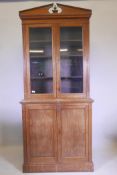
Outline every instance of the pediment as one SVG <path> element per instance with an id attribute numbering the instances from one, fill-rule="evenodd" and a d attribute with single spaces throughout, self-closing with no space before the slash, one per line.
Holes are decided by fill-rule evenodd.
<path id="1" fill-rule="evenodd" d="M 61 12 L 55 12 L 51 14 L 49 11 L 50 8 L 52 8 L 53 4 L 51 4 L 47 5 L 34 8 L 21 11 L 20 12 L 19 14 L 21 19 L 38 19 L 49 18 L 47 19 L 52 18 L 56 18 L 71 17 L 85 17 L 89 18 L 91 15 L 91 10 L 82 8 L 76 7 L 66 5 L 58 4 L 57 2 L 57 5 L 61 10 L 62 8 Z"/>

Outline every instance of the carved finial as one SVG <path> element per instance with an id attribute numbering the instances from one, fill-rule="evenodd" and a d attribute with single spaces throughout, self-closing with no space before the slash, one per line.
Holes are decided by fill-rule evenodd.
<path id="1" fill-rule="evenodd" d="M 49 10 L 48 10 L 50 14 L 55 13 L 61 13 L 62 11 L 63 10 L 59 7 L 58 6 L 56 3 L 53 3 L 53 5 L 50 9 L 49 7 Z"/>

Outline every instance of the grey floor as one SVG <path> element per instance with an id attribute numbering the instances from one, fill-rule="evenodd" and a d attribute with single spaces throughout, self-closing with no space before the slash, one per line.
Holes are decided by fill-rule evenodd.
<path id="1" fill-rule="evenodd" d="M 76 175 L 74 174 L 83 175 L 117 175 L 117 147 L 108 145 L 106 148 L 101 148 L 103 147 L 94 150 L 93 159 L 95 167 L 95 171 L 90 173 L 78 173 L 80 172 L 72 173 L 73 172 L 65 173 L 30 173 L 32 174 L 38 175 L 36 174 L 43 174 L 51 175 L 49 174 L 56 175 L 67 175 L 65 174 L 72 175 Z M 22 147 L 20 146 L 1 146 L 0 149 L 0 175 L 21 175 L 25 173 L 22 173 L 22 169 L 23 155 Z M 27 174 L 31 174 L 29 173 L 27 173 Z"/>

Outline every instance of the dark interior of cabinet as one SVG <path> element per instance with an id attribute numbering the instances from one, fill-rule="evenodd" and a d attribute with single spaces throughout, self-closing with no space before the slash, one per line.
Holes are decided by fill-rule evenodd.
<path id="1" fill-rule="evenodd" d="M 29 35 L 30 33 L 30 70 L 31 88 L 31 93 L 35 94 L 40 93 L 52 93 L 53 89 L 53 80 L 52 55 L 52 37 L 51 28 L 30 28 Z"/>
<path id="2" fill-rule="evenodd" d="M 60 57 L 61 77 L 61 92 L 64 93 L 82 93 L 83 91 L 83 61 L 82 42 L 82 27 L 61 27 L 60 30 Z"/>
<path id="3" fill-rule="evenodd" d="M 61 79 L 60 87 L 61 93 L 82 93 L 83 91 L 83 58 L 82 37 L 82 27 L 61 27 L 60 30 L 60 81 Z M 52 93 L 53 91 L 53 77 L 52 56 L 52 33 L 51 28 L 30 28 L 29 32 L 30 48 L 29 53 L 30 51 L 30 69 L 31 89 L 31 93 L 35 94 L 40 93 Z"/>

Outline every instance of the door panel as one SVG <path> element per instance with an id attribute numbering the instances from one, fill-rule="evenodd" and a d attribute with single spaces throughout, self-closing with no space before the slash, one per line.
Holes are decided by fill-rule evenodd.
<path id="1" fill-rule="evenodd" d="M 65 105 L 61 106 L 61 112 L 60 116 L 61 130 L 60 140 L 61 144 L 61 156 L 60 156 L 63 162 L 67 163 L 71 161 L 71 162 L 75 161 L 75 162 L 80 160 L 83 159 L 87 159 L 88 151 L 88 112 L 88 106 L 86 105 L 80 105 L 74 104 L 76 105 L 70 104 L 72 105 Z"/>
<path id="2" fill-rule="evenodd" d="M 87 30 L 86 32 L 87 25 L 83 23 L 76 23 L 78 24 L 72 23 L 67 21 L 65 24 L 63 23 L 59 25 L 59 32 L 58 46 L 59 50 L 57 52 L 58 56 L 57 67 L 57 97 L 61 98 L 65 98 L 72 97 L 70 98 L 77 97 L 85 97 L 88 93 L 89 88 L 88 81 L 88 63 L 87 65 L 88 57 L 88 51 L 86 48 L 88 41 Z"/>
<path id="3" fill-rule="evenodd" d="M 83 55 L 82 36 L 82 27 L 78 27 L 74 26 L 76 27 L 61 27 L 60 30 L 60 68 L 61 86 L 61 90 L 60 88 L 61 93 L 83 93 Z"/>
<path id="4" fill-rule="evenodd" d="M 48 163 L 52 163 L 56 161 L 57 155 L 57 139 L 56 130 L 57 126 L 56 117 L 56 107 L 53 105 L 28 105 L 27 112 L 27 128 L 28 130 L 27 135 L 28 133 L 27 140 L 28 148 L 30 153 L 29 157 L 30 161 L 41 163 L 45 162 Z"/>
<path id="5" fill-rule="evenodd" d="M 24 36 L 24 46 L 26 47 L 25 60 L 26 66 L 24 72 L 25 70 L 25 75 L 24 79 L 25 85 L 25 89 L 24 87 L 26 97 L 34 99 L 39 98 L 54 98 L 56 95 L 56 70 L 55 61 L 56 63 L 55 56 L 55 50 L 54 45 L 56 45 L 54 39 L 56 35 L 55 28 L 56 27 L 52 24 L 31 24 L 33 25 L 28 25 L 24 26 L 23 30 L 27 33 Z"/>
<path id="6" fill-rule="evenodd" d="M 34 94 L 41 94 L 52 93 L 53 91 L 53 76 L 52 57 L 52 32 L 50 27 L 46 28 L 41 28 L 37 27 L 39 28 L 30 28 L 29 32 L 30 36 L 30 51 L 29 49 L 30 57 L 30 72 L 31 78 L 30 76 L 31 84 L 31 93 Z"/>

